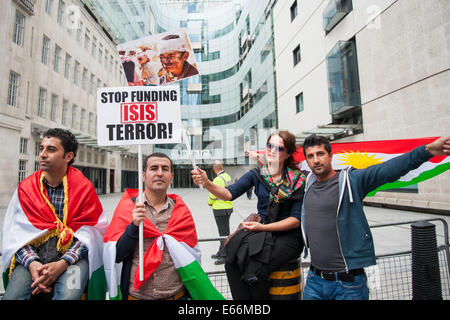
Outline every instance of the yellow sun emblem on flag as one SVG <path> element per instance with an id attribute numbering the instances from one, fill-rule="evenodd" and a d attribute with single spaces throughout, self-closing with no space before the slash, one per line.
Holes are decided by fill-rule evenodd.
<path id="1" fill-rule="evenodd" d="M 349 165 L 357 169 L 363 169 L 376 164 L 383 163 L 382 158 L 375 158 L 375 154 L 369 156 L 367 152 L 363 153 L 359 151 L 355 152 L 351 151 L 351 152 L 342 153 L 337 155 L 341 157 L 341 158 L 337 160 L 343 161 L 340 165 Z"/>

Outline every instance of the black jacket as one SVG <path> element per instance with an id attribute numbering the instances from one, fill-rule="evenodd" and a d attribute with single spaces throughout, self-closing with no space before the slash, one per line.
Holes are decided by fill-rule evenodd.
<path id="1" fill-rule="evenodd" d="M 122 300 L 127 300 L 128 296 L 130 281 L 130 275 L 131 271 L 133 254 L 135 249 L 139 242 L 139 227 L 135 226 L 133 222 L 129 225 L 128 225 L 121 237 L 116 244 L 116 263 L 123 263 L 122 266 L 120 284 L 122 296 Z"/>
<path id="2" fill-rule="evenodd" d="M 238 265 L 241 272 L 241 280 L 250 284 L 257 281 L 259 277 L 268 278 L 268 270 L 266 273 L 264 266 L 268 265 L 271 255 L 273 243 L 272 234 L 271 232 L 251 232 L 241 229 L 232 237 L 225 247 L 226 255 L 226 263 L 231 264 L 237 262 Z"/>

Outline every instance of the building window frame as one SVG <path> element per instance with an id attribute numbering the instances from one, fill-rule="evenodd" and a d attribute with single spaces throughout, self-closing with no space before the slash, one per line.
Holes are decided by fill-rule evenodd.
<path id="1" fill-rule="evenodd" d="M 14 71 L 10 70 L 9 80 L 8 87 L 8 91 L 7 104 L 14 107 L 17 107 L 18 103 L 18 97 L 20 81 L 20 75 Z"/>
<path id="2" fill-rule="evenodd" d="M 292 50 L 293 56 L 293 62 L 294 68 L 300 61 L 301 63 L 301 48 L 299 43 L 293 51 Z"/>
<path id="3" fill-rule="evenodd" d="M 52 121 L 56 121 L 57 117 L 58 109 L 58 99 L 59 99 L 58 95 L 54 94 L 52 94 L 51 97 L 51 102 L 50 119 Z"/>
<path id="4" fill-rule="evenodd" d="M 47 94 L 47 90 L 41 87 L 39 88 L 38 103 L 37 116 L 44 118 L 45 118 L 45 109 Z"/>
<path id="5" fill-rule="evenodd" d="M 76 129 L 77 112 L 78 106 L 75 104 L 73 104 L 72 107 L 72 120 L 71 127 L 74 129 Z"/>
<path id="6" fill-rule="evenodd" d="M 20 140 L 20 144 L 19 153 L 22 154 L 27 154 L 28 150 L 27 151 L 28 147 L 28 139 L 26 138 L 21 137 Z"/>
<path id="7" fill-rule="evenodd" d="M 352 0 L 330 0 L 323 12 L 323 28 L 327 34 L 342 20 L 343 20 L 346 15 L 353 10 Z"/>
<path id="8" fill-rule="evenodd" d="M 27 174 L 27 160 L 19 159 L 19 163 L 18 178 L 18 183 L 19 183 L 26 178 Z"/>
<path id="9" fill-rule="evenodd" d="M 85 68 L 83 68 L 82 81 L 82 89 L 85 90 L 87 89 L 87 78 L 88 70 Z"/>
<path id="10" fill-rule="evenodd" d="M 55 72 L 59 73 L 59 69 L 61 58 L 62 48 L 55 44 L 54 57 L 54 68 L 53 68 Z"/>
<path id="11" fill-rule="evenodd" d="M 303 92 L 302 92 L 297 95 L 296 95 L 295 99 L 296 107 L 296 113 L 300 113 L 300 112 L 304 111 L 304 96 Z"/>
<path id="12" fill-rule="evenodd" d="M 61 116 L 61 121 L 62 125 L 67 126 L 67 116 L 69 101 L 65 99 L 63 99 L 62 111 Z"/>
<path id="13" fill-rule="evenodd" d="M 43 35 L 42 48 L 41 61 L 44 65 L 48 65 L 49 59 L 50 43 L 51 41 L 49 37 L 48 38 L 45 34 Z"/>
<path id="14" fill-rule="evenodd" d="M 16 9 L 15 17 L 13 35 L 13 42 L 20 46 L 23 46 L 23 39 L 25 23 L 25 16 L 17 10 Z"/>
<path id="15" fill-rule="evenodd" d="M 64 77 L 67 79 L 71 78 L 70 77 L 70 70 L 72 57 L 67 53 L 66 52 L 65 60 Z"/>
<path id="16" fill-rule="evenodd" d="M 80 64 L 79 62 L 75 60 L 74 67 L 73 81 L 75 85 L 79 85 L 79 81 L 78 81 L 80 69 Z"/>
<path id="17" fill-rule="evenodd" d="M 298 5 L 297 0 L 294 0 L 294 1 L 290 7 L 290 14 L 291 22 L 295 19 L 298 14 Z"/>
<path id="18" fill-rule="evenodd" d="M 64 20 L 64 13 L 65 5 L 64 1 L 60 0 L 59 1 L 58 5 L 57 18 L 57 23 L 60 25 L 62 25 Z"/>
<path id="19" fill-rule="evenodd" d="M 327 66 L 327 72 L 329 99 L 330 114 L 334 117 L 338 117 L 343 114 L 361 108 L 361 101 L 357 55 L 355 37 L 346 41 L 338 41 L 336 45 L 332 48 L 326 58 Z"/>
<path id="20" fill-rule="evenodd" d="M 52 12 L 53 0 L 45 0 L 45 12 L 51 16 Z"/>
<path id="21" fill-rule="evenodd" d="M 83 108 L 82 107 L 80 114 L 80 131 L 83 132 L 85 130 L 86 110 Z"/>

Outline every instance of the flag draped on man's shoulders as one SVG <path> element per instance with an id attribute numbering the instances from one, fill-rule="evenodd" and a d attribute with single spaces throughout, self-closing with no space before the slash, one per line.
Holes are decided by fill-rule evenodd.
<path id="1" fill-rule="evenodd" d="M 144 222 L 144 238 L 155 238 L 144 254 L 144 281 L 139 281 L 139 266 L 134 275 L 134 290 L 138 289 L 148 279 L 161 263 L 163 250 L 166 245 L 181 280 L 193 299 L 198 300 L 220 300 L 225 299 L 214 287 L 200 265 L 200 253 L 194 221 L 189 209 L 178 195 L 168 194 L 170 198 L 174 200 L 175 204 L 166 230 L 161 232 L 146 218 Z M 108 283 L 110 299 L 121 299 L 120 277 L 121 275 L 122 263 L 116 263 L 116 244 L 124 232 L 126 228 L 132 221 L 132 214 L 135 204 L 132 199 L 138 195 L 138 189 L 128 189 L 124 193 L 116 209 L 113 217 L 104 237 L 104 261 L 105 271 Z"/>
<path id="2" fill-rule="evenodd" d="M 30 244 L 37 247 L 52 237 L 58 237 L 57 250 L 63 253 L 67 251 L 75 237 L 88 248 L 89 278 L 87 293 L 87 299 L 104 299 L 106 295 L 106 282 L 102 260 L 103 250 L 102 241 L 108 222 L 92 183 L 78 170 L 69 165 L 67 173 L 63 178 L 64 196 L 63 222 L 57 216 L 54 207 L 49 200 L 48 194 L 43 182 L 45 173 L 39 170 L 21 182 L 15 191 L 7 209 L 3 224 L 2 237 L 2 248 L 3 280 L 6 287 L 9 278 L 15 266 L 15 253 L 25 245 Z"/>
<path id="3" fill-rule="evenodd" d="M 363 169 L 373 165 L 379 164 L 408 152 L 415 148 L 435 141 L 438 137 L 395 140 L 386 140 L 359 142 L 335 143 L 331 143 L 333 156 L 332 165 L 335 170 L 342 169 L 350 166 L 359 169 Z M 416 169 L 412 170 L 395 182 L 385 184 L 370 192 L 367 196 L 373 196 L 378 191 L 399 188 L 409 186 L 432 178 L 450 169 L 450 157 L 444 155 L 442 156 L 435 156 L 421 165 Z M 305 160 L 301 146 L 294 155 L 295 160 L 302 161 L 302 169 L 306 170 L 310 170 Z"/>

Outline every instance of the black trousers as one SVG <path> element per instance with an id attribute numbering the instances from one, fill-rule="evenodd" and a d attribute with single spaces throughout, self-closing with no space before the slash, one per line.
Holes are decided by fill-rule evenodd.
<path id="1" fill-rule="evenodd" d="M 228 236 L 230 233 L 230 229 L 229 222 L 231 214 L 233 211 L 233 209 L 225 209 L 217 210 L 213 209 L 214 216 L 218 229 L 219 236 Z M 220 240 L 220 246 L 218 252 L 221 257 L 225 257 L 226 256 L 224 248 L 224 240 Z"/>
<path id="2" fill-rule="evenodd" d="M 269 293 L 270 285 L 270 273 L 278 269 L 294 259 L 298 259 L 302 252 L 304 246 L 300 230 L 290 231 L 282 232 L 276 232 L 272 233 L 274 237 L 274 244 L 272 248 L 272 252 L 269 264 L 264 266 L 261 271 L 258 280 L 250 285 L 248 283 L 241 280 L 241 272 L 237 263 L 237 262 L 224 264 L 232 296 L 234 300 L 268 300 L 270 297 Z"/>

